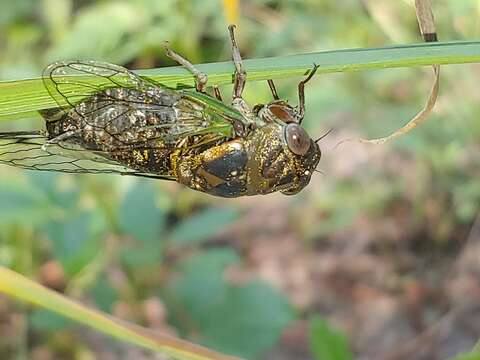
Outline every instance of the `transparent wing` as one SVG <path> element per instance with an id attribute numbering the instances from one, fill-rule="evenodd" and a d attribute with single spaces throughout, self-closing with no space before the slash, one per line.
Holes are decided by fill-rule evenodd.
<path id="1" fill-rule="evenodd" d="M 53 63 L 45 69 L 43 77 L 45 86 L 60 108 L 45 110 L 41 112 L 47 123 L 47 129 L 52 136 L 48 123 L 53 123 L 66 117 L 81 119 L 82 123 L 96 130 L 104 131 L 113 138 L 117 146 L 137 144 L 144 147 L 152 140 L 163 140 L 172 144 L 182 141 L 185 137 L 203 134 L 213 134 L 212 138 L 218 139 L 219 136 L 232 137 L 234 133 L 232 125 L 232 118 L 242 119 L 242 116 L 211 97 L 203 95 L 186 96 L 186 93 L 171 90 L 148 80 L 141 78 L 132 72 L 118 65 L 92 61 L 70 61 Z M 142 136 L 135 136 L 140 132 Z"/>
<path id="2" fill-rule="evenodd" d="M 149 81 L 141 78 L 127 69 L 117 65 L 103 62 L 91 61 L 61 61 L 50 64 L 43 72 L 43 79 L 44 85 L 52 98 L 55 100 L 61 109 L 70 109 L 83 100 L 106 89 L 118 87 L 134 89 L 144 91 L 156 85 Z"/>
<path id="3" fill-rule="evenodd" d="M 37 132 L 12 132 L 10 133 L 0 133 L 0 164 L 8 165 L 31 170 L 50 171 L 73 173 L 112 174 L 129 175 L 153 178 L 167 180 L 175 180 L 173 177 L 140 172 L 103 157 L 101 152 L 95 151 L 89 151 L 73 144 L 67 143 L 48 144 L 48 146 L 43 147 L 47 139 L 44 134 Z"/>

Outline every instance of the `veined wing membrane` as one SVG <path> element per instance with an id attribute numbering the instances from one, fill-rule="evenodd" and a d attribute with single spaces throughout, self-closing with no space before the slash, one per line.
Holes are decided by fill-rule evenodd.
<path id="1" fill-rule="evenodd" d="M 168 161 L 169 153 L 181 145 L 188 148 L 216 143 L 224 138 L 231 138 L 234 133 L 232 123 L 225 119 L 234 117 L 219 106 L 212 106 L 208 98 L 187 96 L 182 92 L 174 91 L 139 77 L 125 68 L 112 64 L 89 61 L 70 61 L 53 63 L 44 71 L 44 82 L 47 89 L 60 107 L 40 112 L 46 120 L 47 133 L 31 132 L 0 133 L 0 163 L 27 169 L 73 173 L 111 173 L 175 180 L 164 163 Z M 145 159 L 139 159 L 139 154 L 157 154 L 152 157 L 145 155 Z M 146 161 L 156 159 L 160 165 Z"/>
<path id="2" fill-rule="evenodd" d="M 62 143 L 48 144 L 44 150 L 42 147 L 47 140 L 44 134 L 40 132 L 12 132 L 10 133 L 0 133 L 0 164 L 4 164 L 31 170 L 50 171 L 69 173 L 115 174 L 148 177 L 166 180 L 176 180 L 172 177 L 145 173 L 135 170 L 104 157 L 101 152 L 88 151 L 70 143 Z"/>
<path id="3" fill-rule="evenodd" d="M 52 98 L 56 101 L 60 108 L 64 109 L 68 109 L 72 108 L 82 100 L 106 89 L 118 87 L 127 88 L 131 88 L 139 90 L 146 90 L 156 84 L 141 78 L 132 72 L 120 66 L 103 62 L 91 61 L 61 61 L 50 64 L 43 72 L 43 79 L 44 85 Z"/>
<path id="4" fill-rule="evenodd" d="M 211 109 L 209 103 L 195 97 L 185 97 L 183 93 L 172 90 L 140 77 L 125 68 L 113 64 L 91 61 L 69 61 L 53 63 L 45 70 L 43 79 L 46 87 L 59 106 L 59 109 L 49 109 L 41 112 L 48 124 L 60 120 L 63 116 L 77 118 L 81 127 L 87 125 L 95 130 L 104 131 L 113 138 L 117 146 L 147 144 L 152 140 L 162 140 L 174 143 L 181 140 L 186 136 L 209 133 L 228 137 L 233 135 L 232 122 L 221 115 L 232 115 L 228 113 L 221 114 Z M 142 130 L 142 136 L 130 136 Z M 50 137 L 57 136 L 49 130 Z"/>

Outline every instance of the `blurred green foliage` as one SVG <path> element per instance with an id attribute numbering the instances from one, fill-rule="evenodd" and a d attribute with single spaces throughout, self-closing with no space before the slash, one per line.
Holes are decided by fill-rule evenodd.
<path id="1" fill-rule="evenodd" d="M 310 335 L 309 333 L 310 347 L 314 355 L 316 360 L 330 359 L 343 360 L 349 360 L 353 359 L 353 356 L 349 349 L 347 341 L 344 335 L 334 329 L 320 316 L 314 316 L 310 321 Z"/>
<path id="2" fill-rule="evenodd" d="M 168 321 L 181 335 L 226 352 L 254 359 L 276 344 L 283 330 L 296 316 L 286 296 L 263 281 L 234 282 L 225 275 L 228 268 L 245 266 L 240 250 L 231 246 L 235 232 L 224 232 L 244 216 L 249 203 L 260 200 L 218 200 L 171 184 L 108 176 L 73 176 L 22 171 L 0 167 L 0 263 L 35 278 L 44 264 L 52 260 L 59 263 L 66 279 L 61 290 L 89 300 L 104 311 L 115 311 L 136 322 L 146 322 L 139 309 L 142 301 L 158 296 L 167 308 Z M 321 242 L 338 231 L 354 227 L 357 219 L 365 217 L 380 225 L 401 210 L 409 225 L 405 234 L 430 252 L 460 242 L 480 208 L 480 124 L 478 116 L 477 66 L 454 66 L 442 68 L 441 96 L 436 113 L 428 122 L 369 161 L 347 146 L 333 151 L 333 143 L 323 150 L 327 160 L 320 165 L 327 175 L 316 177 L 308 189 L 290 200 L 286 217 L 300 242 Z M 221 61 L 231 56 L 220 1 L 144 0 L 75 0 L 0 0 L 0 79 L 38 76 L 45 65 L 54 60 L 77 58 L 103 60 L 139 69 L 173 64 L 163 55 L 162 41 L 169 40 L 173 48 L 195 62 Z M 414 12 L 408 1 L 389 2 L 383 9 L 372 1 L 314 1 L 252 0 L 242 2 L 239 30 L 240 47 L 245 57 L 260 57 L 335 48 L 382 46 L 398 42 L 420 42 Z M 332 126 L 344 139 L 352 133 L 379 137 L 400 126 L 413 114 L 426 95 L 429 74 L 415 68 L 321 77 L 308 85 L 306 126 L 311 134 L 320 134 Z M 444 0 L 435 3 L 440 39 L 466 39 L 480 36 L 473 14 L 480 12 L 475 0 Z M 339 350 L 345 360 L 351 356 L 347 349 L 340 350 L 346 340 L 319 318 L 312 318 L 310 338 L 312 351 L 317 358 Z M 31 311 L 28 322 L 38 332 L 32 346 L 47 342 L 54 349 L 60 348 L 54 332 L 71 325 L 46 312 Z M 246 101 L 254 103 L 271 99 L 265 83 L 247 83 Z M 41 122 L 28 121 L 2 122 L 2 130 L 42 128 Z M 296 81 L 284 81 L 277 84 L 281 96 L 296 100 Z M 0 357 L 5 358 L 17 351 L 0 347 Z M 270 195 L 277 202 L 283 195 Z"/>
<path id="3" fill-rule="evenodd" d="M 480 353 L 479 349 L 480 347 L 477 343 L 477 346 L 475 346 L 475 349 L 470 352 L 460 354 L 453 359 L 454 360 L 479 360 L 480 358 Z"/>
<path id="4" fill-rule="evenodd" d="M 465 354 L 459 355 L 459 356 L 454 359 L 456 360 L 479 360 L 480 358 L 480 353 L 476 352 L 472 352 L 472 353 Z"/>

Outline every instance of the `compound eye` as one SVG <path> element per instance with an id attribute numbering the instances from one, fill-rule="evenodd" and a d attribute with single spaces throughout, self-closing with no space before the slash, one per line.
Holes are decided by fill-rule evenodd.
<path id="1" fill-rule="evenodd" d="M 285 131 L 285 136 L 287 144 L 289 148 L 294 154 L 303 156 L 307 153 L 310 148 L 311 144 L 310 138 L 304 129 L 297 124 L 291 123 L 286 126 Z"/>

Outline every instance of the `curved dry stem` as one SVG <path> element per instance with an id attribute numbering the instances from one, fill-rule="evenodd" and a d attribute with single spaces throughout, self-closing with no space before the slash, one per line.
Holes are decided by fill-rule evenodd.
<path id="1" fill-rule="evenodd" d="M 340 145 L 346 142 L 354 141 L 371 144 L 382 144 L 395 139 L 409 132 L 427 119 L 431 113 L 438 97 L 440 73 L 440 66 L 437 64 L 433 64 L 434 80 L 427 100 L 423 108 L 405 125 L 388 136 L 374 139 L 365 139 L 361 138 L 357 139 L 347 139 L 340 142 L 333 148 L 335 149 Z M 431 0 L 416 0 L 415 5 L 416 13 L 420 31 L 425 42 L 437 42 L 437 37 L 436 30 L 432 8 Z"/>
<path id="2" fill-rule="evenodd" d="M 432 68 L 433 68 L 434 76 L 434 81 L 431 88 L 428 98 L 423 108 L 405 125 L 391 134 L 385 137 L 373 139 L 358 139 L 358 141 L 362 143 L 377 144 L 383 144 L 387 142 L 395 139 L 409 132 L 420 124 L 426 120 L 431 113 L 437 100 L 439 88 L 439 84 L 440 66 L 435 64 Z"/>

